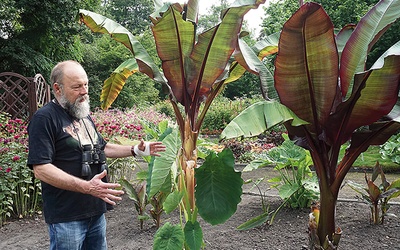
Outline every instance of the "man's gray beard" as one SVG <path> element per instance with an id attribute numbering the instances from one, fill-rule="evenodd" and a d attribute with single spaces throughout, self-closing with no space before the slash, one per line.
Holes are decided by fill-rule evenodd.
<path id="1" fill-rule="evenodd" d="M 90 107 L 89 103 L 90 103 L 88 96 L 79 97 L 75 102 L 76 103 L 72 103 L 67 100 L 63 94 L 60 98 L 59 102 L 62 107 L 67 111 L 67 113 L 76 118 L 79 119 L 86 117 L 90 114 Z M 85 99 L 85 102 L 81 102 L 82 99 Z"/>

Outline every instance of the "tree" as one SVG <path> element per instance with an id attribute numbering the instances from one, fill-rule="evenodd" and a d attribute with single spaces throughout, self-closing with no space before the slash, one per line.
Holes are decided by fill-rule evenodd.
<path id="1" fill-rule="evenodd" d="M 259 95 L 260 91 L 260 81 L 259 77 L 255 76 L 255 75 L 248 72 L 246 72 L 241 78 L 231 83 L 226 86 L 223 92 L 223 96 L 224 96 L 232 100 L 236 98 L 246 97 L 247 98 L 251 98 L 254 96 Z"/>
<path id="2" fill-rule="evenodd" d="M 347 0 L 343 1 L 335 0 L 317 0 L 312 2 L 316 2 L 322 5 L 325 10 L 331 18 L 335 28 L 339 29 L 348 24 L 357 23 L 360 19 L 377 1 L 373 0 L 363 1 L 365 0 Z M 265 18 L 261 24 L 262 28 L 261 37 L 280 31 L 282 29 L 283 25 L 293 14 L 299 8 L 299 2 L 292 0 L 279 0 L 275 2 L 271 2 L 265 10 Z M 311 2 L 310 0 L 307 0 L 303 2 Z"/>
<path id="3" fill-rule="evenodd" d="M 65 0 L 60 8 L 60 3 L 47 0 L 43 1 L 33 0 L 7 0 L 0 3 L 0 23 L 2 26 L 0 40 L 0 68 L 4 71 L 13 71 L 28 76 L 33 76 L 37 73 L 42 73 L 46 78 L 49 74 L 52 67 L 56 62 L 68 59 L 73 59 L 80 60 L 82 56 L 80 49 L 80 43 L 76 35 L 78 31 L 75 19 L 77 12 L 79 8 L 88 7 L 95 9 L 100 5 L 98 0 Z"/>
<path id="4" fill-rule="evenodd" d="M 213 4 L 207 11 L 208 14 L 205 14 L 199 17 L 198 24 L 198 29 L 200 32 L 211 28 L 218 24 L 221 20 L 220 19 L 220 15 L 221 11 L 227 8 L 228 8 L 228 1 L 226 0 L 219 0 L 219 4 Z"/>
<path id="5" fill-rule="evenodd" d="M 149 29 L 150 22 L 148 18 L 153 11 L 153 0 L 111 0 L 106 3 L 104 7 L 105 15 L 110 16 L 114 20 L 126 28 L 134 34 L 142 34 L 145 30 Z"/>
<path id="6" fill-rule="evenodd" d="M 279 50 L 275 63 L 274 79 L 281 105 L 276 102 L 265 102 L 250 108 L 228 126 L 221 136 L 229 138 L 250 135 L 255 135 L 280 122 L 286 126 L 290 138 L 310 152 L 319 181 L 320 195 L 320 208 L 311 214 L 309 228 L 311 249 L 337 249 L 342 229 L 336 228 L 335 221 L 336 203 L 341 185 L 346 175 L 359 155 L 371 145 L 381 145 L 400 128 L 400 116 L 398 104 L 398 96 L 400 84 L 400 40 L 389 49 L 366 71 L 366 57 L 371 48 L 393 22 L 400 18 L 400 0 L 383 1 L 377 3 L 360 21 L 356 26 L 346 26 L 336 35 L 330 18 L 321 6 L 315 3 L 306 3 L 286 22 L 282 29 L 279 44 Z M 340 146 L 349 141 L 350 145 L 343 158 L 339 160 Z M 296 117 L 300 118 L 304 122 L 291 122 Z M 250 116 L 255 123 L 248 124 Z M 295 116 L 290 117 L 289 111 L 293 112 Z M 276 109 L 267 109 L 271 105 Z"/>

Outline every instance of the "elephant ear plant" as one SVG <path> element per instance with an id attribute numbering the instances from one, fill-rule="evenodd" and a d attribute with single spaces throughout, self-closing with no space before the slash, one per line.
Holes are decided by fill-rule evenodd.
<path id="1" fill-rule="evenodd" d="M 199 0 L 190 0 L 185 4 L 164 4 L 155 0 L 156 10 L 150 17 L 152 22 L 151 29 L 154 36 L 157 52 L 162 64 L 160 70 L 143 47 L 131 33 L 119 24 L 105 17 L 86 10 L 80 10 L 80 20 L 94 32 L 109 34 L 115 40 L 125 45 L 132 53 L 133 57 L 122 63 L 104 83 L 101 98 L 103 108 L 108 108 L 119 94 L 127 78 L 137 72 L 143 73 L 167 87 L 179 129 L 179 136 L 172 133 L 164 139 L 168 150 L 160 158 L 156 158 L 151 165 L 149 181 L 147 191 L 150 197 L 160 191 L 171 195 L 167 197 L 168 210 L 171 210 L 171 203 L 179 204 L 186 222 L 183 230 L 168 223 L 161 227 L 155 238 L 154 249 L 162 245 L 166 249 L 176 248 L 199 249 L 203 243 L 201 229 L 196 219 L 199 213 L 204 220 L 214 225 L 224 222 L 234 213 L 241 198 L 243 181 L 239 172 L 234 171 L 234 160 L 232 152 L 226 150 L 219 154 L 212 154 L 207 157 L 205 162 L 201 167 L 197 167 L 197 140 L 204 117 L 213 100 L 221 91 L 226 84 L 240 77 L 246 70 L 259 75 L 263 82 L 273 79 L 259 59 L 277 48 L 277 44 L 265 43 L 258 55 L 241 40 L 241 28 L 244 15 L 251 9 L 263 4 L 266 0 L 238 0 L 230 7 L 221 12 L 221 23 L 197 36 L 196 32 Z"/>
<path id="2" fill-rule="evenodd" d="M 310 152 L 319 181 L 320 195 L 319 217 L 310 223 L 310 249 L 336 249 L 339 242 L 341 231 L 335 224 L 335 211 L 339 190 L 346 175 L 357 157 L 371 145 L 381 145 L 400 128 L 398 106 L 397 106 L 400 78 L 400 42 L 396 43 L 383 54 L 370 69 L 366 69 L 367 56 L 371 48 L 393 22 L 400 17 L 400 0 L 385 0 L 377 3 L 360 21 L 356 26 L 346 26 L 336 35 L 331 21 L 321 5 L 312 2 L 304 4 L 285 24 L 281 32 L 275 65 L 274 80 L 281 104 L 274 102 L 264 102 L 256 107 L 250 107 L 241 114 L 245 117 L 261 117 L 261 119 L 252 118 L 253 123 L 243 123 L 244 118 L 236 117 L 223 132 L 222 137 L 230 138 L 238 136 L 247 136 L 259 133 L 275 124 L 276 118 L 287 112 L 280 112 L 286 107 L 307 124 L 295 123 L 287 116 L 285 125 L 291 139 Z M 340 146 L 349 140 L 350 144 L 343 158 L 339 161 Z M 279 108 L 275 110 L 266 109 L 272 105 Z"/>

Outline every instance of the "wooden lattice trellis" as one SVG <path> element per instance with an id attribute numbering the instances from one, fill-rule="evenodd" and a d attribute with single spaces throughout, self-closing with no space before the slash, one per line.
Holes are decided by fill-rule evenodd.
<path id="1" fill-rule="evenodd" d="M 50 101 L 50 88 L 41 74 L 38 74 L 34 77 L 25 77 L 19 74 L 11 72 L 4 72 L 0 74 L 0 112 L 5 112 L 10 114 L 14 120 L 14 118 L 19 118 L 29 120 L 37 109 Z"/>

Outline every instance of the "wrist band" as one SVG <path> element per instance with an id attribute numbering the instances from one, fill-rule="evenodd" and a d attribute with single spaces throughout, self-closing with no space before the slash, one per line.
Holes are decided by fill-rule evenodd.
<path id="1" fill-rule="evenodd" d="M 131 153 L 133 157 L 136 157 L 136 154 L 134 150 L 134 146 L 132 146 L 131 149 Z"/>
<path id="2" fill-rule="evenodd" d="M 134 154 L 137 156 L 150 156 L 150 147 L 149 142 L 145 142 L 145 149 L 146 150 L 142 151 L 138 148 L 138 145 L 135 145 L 133 149 L 134 150 Z"/>

